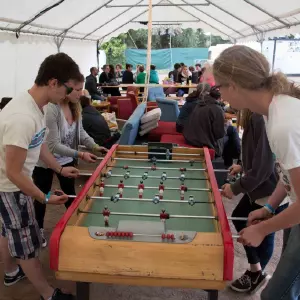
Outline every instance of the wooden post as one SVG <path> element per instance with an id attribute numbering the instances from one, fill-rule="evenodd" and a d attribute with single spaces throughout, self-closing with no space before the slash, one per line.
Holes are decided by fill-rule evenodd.
<path id="1" fill-rule="evenodd" d="M 148 40 L 147 53 L 146 72 L 146 78 L 145 82 L 146 84 L 144 92 L 144 97 L 143 102 L 147 102 L 148 94 L 148 87 L 150 76 L 151 55 L 152 39 L 152 0 L 149 0 L 148 25 Z"/>

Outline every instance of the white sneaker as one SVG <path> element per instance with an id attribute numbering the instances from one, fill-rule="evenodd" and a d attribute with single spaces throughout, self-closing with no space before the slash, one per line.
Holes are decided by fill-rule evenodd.
<path id="1" fill-rule="evenodd" d="M 47 245 L 47 241 L 44 234 L 44 229 L 42 228 L 41 227 L 40 232 L 42 239 L 42 246 L 44 249 Z"/>

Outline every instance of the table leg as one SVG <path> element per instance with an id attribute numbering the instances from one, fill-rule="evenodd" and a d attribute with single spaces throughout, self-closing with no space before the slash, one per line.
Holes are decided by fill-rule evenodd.
<path id="1" fill-rule="evenodd" d="M 208 294 L 208 300 L 218 300 L 218 290 L 207 290 Z"/>
<path id="2" fill-rule="evenodd" d="M 88 300 L 90 299 L 89 295 L 90 287 L 90 283 L 82 282 L 77 282 L 76 285 L 76 292 L 77 300 Z"/>

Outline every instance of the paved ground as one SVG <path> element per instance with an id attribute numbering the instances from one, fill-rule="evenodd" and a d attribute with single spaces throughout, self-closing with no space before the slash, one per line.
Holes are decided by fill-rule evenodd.
<path id="1" fill-rule="evenodd" d="M 206 299 L 206 293 L 198 290 L 160 288 L 138 287 L 94 284 L 96 285 L 92 285 L 92 300 L 162 300 L 167 298 L 170 300 L 186 300 L 193 299 L 202 300 Z M 26 279 L 13 287 L 7 288 L 0 284 L 0 300 L 38 300 L 39 298 L 37 294 L 31 285 Z M 46 275 L 49 280 L 53 285 L 65 288 L 73 292 L 74 292 L 74 284 L 70 282 L 58 282 L 54 279 L 53 274 L 49 269 L 48 262 L 48 251 L 47 249 L 42 252 L 41 258 Z M 53 207 L 49 206 L 46 217 L 46 235 L 49 236 L 53 227 L 64 212 L 63 208 Z M 235 275 L 238 276 L 244 272 L 247 266 L 243 249 L 239 244 L 235 244 Z M 220 293 L 220 300 L 247 299 L 256 300 L 260 299 L 259 293 L 251 296 L 247 295 L 241 295 L 233 292 L 228 289 Z M 276 244 L 274 256 L 268 266 L 267 270 L 271 275 L 275 268 L 281 251 L 281 234 L 277 234 L 276 239 Z M 224 201 L 227 212 L 230 213 L 236 204 L 238 200 L 232 200 L 230 201 L 225 199 Z M 0 261 L 0 281 L 3 281 L 3 266 Z"/>

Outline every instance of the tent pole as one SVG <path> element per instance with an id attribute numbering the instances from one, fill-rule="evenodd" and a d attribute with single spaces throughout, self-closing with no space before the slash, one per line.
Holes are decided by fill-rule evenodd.
<path id="1" fill-rule="evenodd" d="M 147 53 L 146 72 L 146 86 L 144 92 L 144 102 L 147 102 L 148 96 L 148 92 L 149 88 L 148 86 L 150 78 L 150 74 L 151 56 L 152 38 L 152 0 L 149 0 L 148 22 L 148 40 Z"/>

